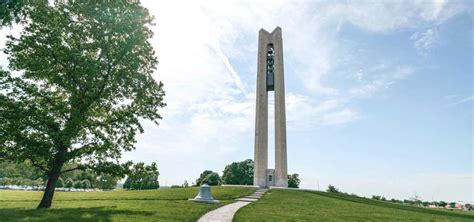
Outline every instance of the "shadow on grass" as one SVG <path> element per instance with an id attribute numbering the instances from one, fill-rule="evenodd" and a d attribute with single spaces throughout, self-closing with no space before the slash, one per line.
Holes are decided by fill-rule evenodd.
<path id="1" fill-rule="evenodd" d="M 409 206 L 400 204 L 387 202 L 383 201 L 375 200 L 359 197 L 348 195 L 347 194 L 331 193 L 315 191 L 304 191 L 306 192 L 313 193 L 318 195 L 341 200 L 370 205 L 382 207 L 397 209 L 415 212 L 444 216 L 453 217 L 472 219 L 474 219 L 474 215 L 471 215 L 453 212 L 446 211 L 442 210 L 431 209 L 413 206 Z"/>
<path id="2" fill-rule="evenodd" d="M 135 216 L 151 216 L 153 213 L 145 211 L 118 210 L 113 207 L 95 207 L 91 208 L 79 208 L 57 209 L 34 209 L 12 208 L 8 208 L 0 209 L 0 221 L 62 221 L 79 221 L 83 222 L 90 221 L 98 221 L 105 222 L 112 221 L 114 215 L 126 215 L 126 217 Z"/>

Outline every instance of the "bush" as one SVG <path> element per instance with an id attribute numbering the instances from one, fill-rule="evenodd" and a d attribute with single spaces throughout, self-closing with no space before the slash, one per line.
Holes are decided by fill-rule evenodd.
<path id="1" fill-rule="evenodd" d="M 290 174 L 292 175 L 288 175 L 288 187 L 293 188 L 299 188 L 300 181 L 299 176 L 299 174 Z"/>
<path id="2" fill-rule="evenodd" d="M 337 188 L 332 185 L 329 185 L 327 191 L 327 192 L 334 193 L 339 193 L 340 192 Z"/>

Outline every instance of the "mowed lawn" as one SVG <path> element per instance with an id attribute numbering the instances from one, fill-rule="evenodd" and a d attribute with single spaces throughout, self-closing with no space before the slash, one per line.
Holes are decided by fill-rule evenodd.
<path id="1" fill-rule="evenodd" d="M 255 191 L 255 188 L 232 187 L 212 187 L 212 194 L 215 199 L 221 200 L 221 204 L 214 204 L 198 203 L 187 200 L 196 196 L 199 190 L 198 186 L 190 188 L 163 189 L 155 190 L 129 191 L 81 192 L 74 193 L 70 192 L 56 192 L 54 198 L 52 209 L 40 210 L 35 209 L 41 198 L 43 192 L 31 191 L 18 191 L 0 190 L 0 221 L 118 221 L 195 221 L 202 215 L 209 211 L 224 205 L 230 203 L 235 199 L 249 194 Z"/>
<path id="2" fill-rule="evenodd" d="M 271 189 L 259 201 L 241 208 L 234 217 L 234 221 L 322 221 L 326 222 L 353 221 L 383 221 L 444 222 L 474 222 L 474 216 L 471 212 L 452 211 L 440 209 L 431 209 L 409 206 L 387 202 L 355 197 L 349 195 L 320 192 Z"/>

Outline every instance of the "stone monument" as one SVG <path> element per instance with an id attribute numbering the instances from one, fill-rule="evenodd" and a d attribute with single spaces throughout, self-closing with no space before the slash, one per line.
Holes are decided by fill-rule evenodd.
<path id="1" fill-rule="evenodd" d="M 284 187 L 288 187 L 287 170 L 287 152 L 286 129 L 285 104 L 284 76 L 283 59 L 282 30 L 278 26 L 274 31 L 270 33 L 263 29 L 259 30 L 258 50 L 257 73 L 256 100 L 256 117 L 254 163 L 254 185 L 261 187 L 267 187 L 271 186 Z M 268 91 L 274 91 L 275 103 L 275 169 L 268 169 Z"/>
<path id="2" fill-rule="evenodd" d="M 211 188 L 209 185 L 205 184 L 203 184 L 202 186 L 201 184 L 200 190 L 197 196 L 193 199 L 188 199 L 195 202 L 215 203 L 219 203 L 219 201 L 218 200 L 214 200 L 211 195 Z"/>

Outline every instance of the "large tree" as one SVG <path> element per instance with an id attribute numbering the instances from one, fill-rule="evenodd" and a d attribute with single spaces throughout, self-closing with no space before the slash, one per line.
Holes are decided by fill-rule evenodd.
<path id="1" fill-rule="evenodd" d="M 124 189 L 142 190 L 143 189 L 159 189 L 159 180 L 158 182 L 159 173 L 156 162 L 152 162 L 151 165 L 146 165 L 142 162 L 134 164 L 132 168 L 128 174 L 128 176 L 123 186 Z"/>
<path id="2" fill-rule="evenodd" d="M 201 173 L 199 178 L 196 181 L 196 185 L 199 186 L 204 184 L 213 185 L 219 185 L 221 181 L 219 174 L 210 170 L 206 170 Z"/>
<path id="3" fill-rule="evenodd" d="M 239 162 L 234 162 L 226 166 L 223 172 L 222 178 L 222 182 L 225 184 L 246 185 L 252 185 L 253 183 L 253 174 L 254 164 L 253 160 L 249 159 Z"/>
<path id="4" fill-rule="evenodd" d="M 122 175 L 127 167 L 118 165 L 122 152 L 134 149 L 136 132 L 144 132 L 139 119 L 150 120 L 156 122 L 161 118 L 157 110 L 165 106 L 163 102 L 163 85 L 152 78 L 157 62 L 153 49 L 149 42 L 153 32 L 149 29 L 153 19 L 145 8 L 137 1 L 58 1 L 51 5 L 46 4 L 27 8 L 22 13 L 28 18 L 20 38 L 9 37 L 5 51 L 9 59 L 9 68 L 20 73 L 13 75 L 7 71 L 0 71 L 0 157 L 18 162 L 27 160 L 46 173 L 48 179 L 43 197 L 38 208 L 50 208 L 52 201 L 56 182 L 62 173 L 78 169 L 93 169 L 100 172 Z M 63 167 L 70 162 L 80 163 L 75 168 Z"/>

